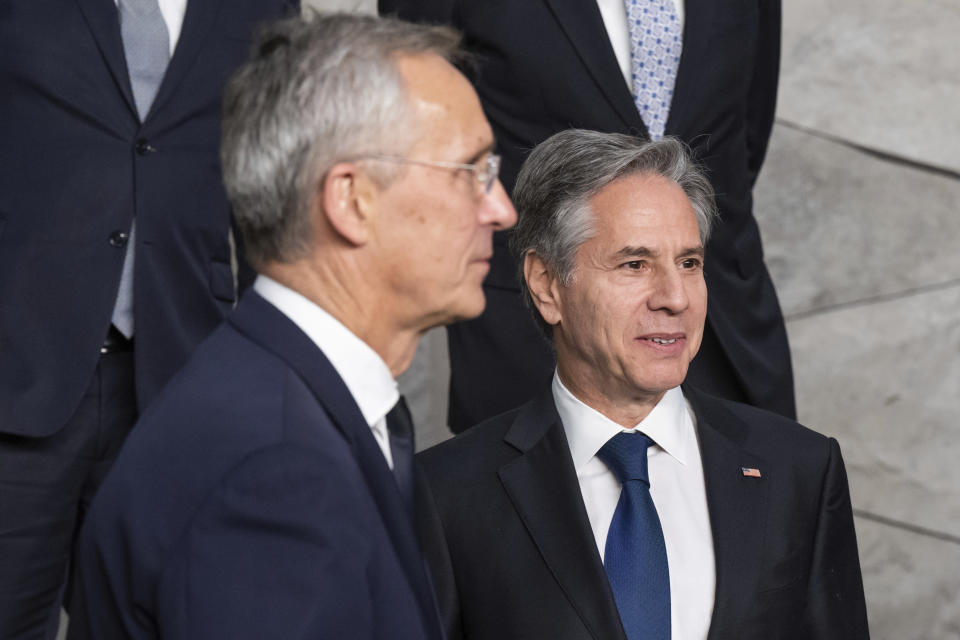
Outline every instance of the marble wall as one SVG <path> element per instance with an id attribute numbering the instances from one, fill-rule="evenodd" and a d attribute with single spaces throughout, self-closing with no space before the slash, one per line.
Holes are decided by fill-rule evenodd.
<path id="1" fill-rule="evenodd" d="M 960 426 L 960 263 L 960 80 L 960 51 L 954 35 L 960 27 L 960 4 L 944 1 L 849 0 L 843 4 L 821 0 L 796 0 L 784 3 L 784 43 L 778 118 L 765 168 L 756 191 L 756 212 L 763 234 L 767 261 L 783 304 L 793 353 L 800 421 L 840 439 L 846 460 L 855 510 L 872 636 L 877 640 L 943 640 L 960 638 Z"/>

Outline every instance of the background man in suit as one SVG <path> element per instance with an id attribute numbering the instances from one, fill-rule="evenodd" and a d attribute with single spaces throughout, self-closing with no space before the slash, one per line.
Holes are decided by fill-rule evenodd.
<path id="1" fill-rule="evenodd" d="M 690 143 L 705 165 L 716 192 L 721 219 L 712 236 L 706 279 L 711 293 L 702 347 L 688 378 L 709 392 L 795 417 L 793 382 L 787 337 L 775 291 L 763 261 L 760 233 L 752 213 L 752 188 L 762 164 L 774 116 L 780 48 L 780 0 L 595 0 L 532 0 L 528 2 L 468 2 L 457 0 L 379 0 L 380 11 L 407 19 L 450 24 L 464 32 L 466 46 L 478 59 L 475 84 L 504 156 L 504 183 L 511 192 L 516 173 L 527 153 L 553 133 L 572 127 L 658 138 L 667 133 Z M 520 298 L 516 267 L 507 250 L 506 236 L 497 238 L 493 268 L 485 283 L 488 305 L 481 318 L 448 328 L 451 368 L 450 423 L 455 433 L 521 403 L 548 381 L 554 366 L 553 355 L 529 320 Z M 663 81 L 663 93 L 648 91 Z"/>
<path id="2" fill-rule="evenodd" d="M 52 636 L 57 630 L 61 594 L 75 535 L 90 500 L 135 419 L 194 348 L 226 315 L 237 299 L 230 237 L 231 213 L 222 187 L 218 154 L 221 92 L 228 74 L 245 58 L 255 24 L 297 9 L 291 0 L 251 0 L 240 4 L 221 0 L 8 0 L 0 9 L 0 131 L 0 446 L 0 636 L 6 640 Z"/>
<path id="3" fill-rule="evenodd" d="M 525 293 L 557 350 L 557 368 L 552 384 L 527 405 L 478 426 L 420 455 L 426 481 L 417 494 L 437 509 L 420 511 L 423 543 L 430 560 L 449 638 L 638 639 L 862 639 L 869 635 L 846 475 L 837 443 L 776 414 L 710 396 L 682 383 L 700 343 L 708 301 L 703 273 L 705 244 L 715 217 L 709 183 L 675 139 L 646 143 L 627 135 L 572 130 L 553 136 L 532 152 L 521 171 L 514 195 L 520 217 L 512 245 L 524 264 Z"/>
<path id="4" fill-rule="evenodd" d="M 285 21 L 270 27 L 225 92 L 223 158 L 226 187 L 251 260 L 260 275 L 230 318 L 198 350 L 137 425 L 92 506 L 79 545 L 82 610 L 71 621 L 71 638 L 443 638 L 413 523 L 413 453 L 411 427 L 393 378 L 408 366 L 420 335 L 434 325 L 479 315 L 485 303 L 481 283 L 489 268 L 493 231 L 513 225 L 516 215 L 498 178 L 492 133 L 472 86 L 451 64 L 459 38 L 452 30 L 358 16 L 334 15 Z"/>

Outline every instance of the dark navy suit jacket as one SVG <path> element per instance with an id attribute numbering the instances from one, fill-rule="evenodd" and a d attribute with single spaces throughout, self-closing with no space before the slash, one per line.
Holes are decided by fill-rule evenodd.
<path id="1" fill-rule="evenodd" d="M 666 132 L 690 144 L 706 167 L 717 194 L 721 218 L 708 245 L 705 270 L 709 293 L 708 324 L 720 343 L 718 354 L 704 352 L 691 364 L 694 369 L 734 376 L 750 404 L 795 417 L 794 392 L 789 350 L 780 307 L 764 261 L 759 230 L 753 215 L 752 189 L 763 161 L 773 122 L 779 70 L 781 0 L 685 0 L 683 49 Z M 575 128 L 648 136 L 622 74 L 595 0 L 379 0 L 380 11 L 407 19 L 448 24 L 464 32 L 465 45 L 476 57 L 474 83 L 503 155 L 502 180 L 511 192 L 521 163 L 533 147 L 560 130 Z M 456 432 L 528 400 L 553 373 L 552 357 L 519 299 L 516 268 L 505 243 L 509 231 L 495 235 L 495 253 L 486 285 L 488 304 L 482 318 L 451 326 L 451 422 Z M 724 356 L 730 364 L 709 361 Z"/>
<path id="2" fill-rule="evenodd" d="M 429 507 L 418 510 L 424 547 L 427 551 L 449 639 L 484 640 L 519 637 L 528 640 L 626 640 L 587 515 L 562 423 L 549 389 L 528 404 L 493 419 L 417 456 L 424 472 L 417 496 Z M 838 443 L 768 411 L 721 400 L 684 388 L 695 413 L 715 553 L 716 593 L 708 640 L 866 640 L 868 634 L 864 597 L 846 475 Z M 759 469 L 761 478 L 744 476 L 742 468 Z"/>
<path id="3" fill-rule="evenodd" d="M 124 239 L 136 217 L 135 301 L 137 398 L 141 411 L 186 359 L 191 349 L 222 320 L 236 302 L 229 236 L 231 213 L 222 185 L 219 158 L 221 92 L 228 76 L 247 56 L 256 23 L 283 16 L 298 3 L 287 0 L 189 0 L 177 46 L 149 114 L 141 124 L 132 98 L 115 0 L 4 0 L 0 5 L 0 305 L 0 432 L 43 437 L 60 430 L 74 411 L 91 378 L 109 325 L 126 248 Z"/>
<path id="4" fill-rule="evenodd" d="M 110 638 L 224 639 L 257 638 L 442 639 L 439 622 L 417 539 L 392 474 L 356 403 L 321 351 L 293 322 L 251 290 L 228 321 L 210 336 L 140 420 L 93 503 L 79 545 L 81 605 L 71 612 L 71 637 Z"/>

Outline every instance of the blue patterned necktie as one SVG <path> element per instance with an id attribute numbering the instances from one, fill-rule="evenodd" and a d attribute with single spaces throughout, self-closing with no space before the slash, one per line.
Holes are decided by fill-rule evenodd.
<path id="1" fill-rule="evenodd" d="M 631 50 L 632 87 L 635 103 L 653 140 L 662 139 L 670 109 L 682 47 L 682 31 L 673 0 L 625 0 Z"/>
<path id="2" fill-rule="evenodd" d="M 157 0 L 118 0 L 118 6 L 122 39 L 132 91 L 140 120 L 145 120 L 161 82 L 169 61 L 169 34 Z M 129 339 L 134 334 L 133 285 L 135 230 L 132 226 L 123 264 L 118 292 L 111 320 L 114 326 Z"/>
<path id="3" fill-rule="evenodd" d="M 623 486 L 609 530 L 605 547 L 604 564 L 626 635 L 629 640 L 671 640 L 669 571 L 663 534 L 659 518 L 649 490 L 650 486 L 647 470 L 647 449 L 654 442 L 645 434 L 624 432 L 614 436 L 596 454 L 611 470 Z"/>

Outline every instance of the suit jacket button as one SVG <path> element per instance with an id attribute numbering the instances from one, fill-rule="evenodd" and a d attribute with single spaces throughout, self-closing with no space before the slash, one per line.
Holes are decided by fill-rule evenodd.
<path id="1" fill-rule="evenodd" d="M 127 243 L 129 238 L 128 234 L 122 231 L 117 230 L 111 233 L 109 237 L 109 241 L 110 245 L 116 248 L 123 248 Z"/>
<path id="2" fill-rule="evenodd" d="M 156 149 L 150 145 L 148 141 L 143 138 L 141 138 L 136 141 L 135 148 L 136 152 L 140 155 L 144 156 L 156 151 Z"/>

